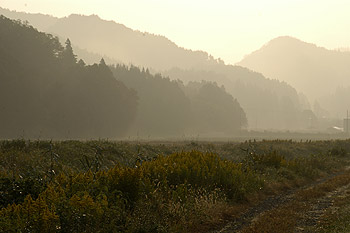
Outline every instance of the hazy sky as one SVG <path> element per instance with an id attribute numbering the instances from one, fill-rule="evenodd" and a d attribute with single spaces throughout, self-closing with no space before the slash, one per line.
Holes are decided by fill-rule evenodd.
<path id="1" fill-rule="evenodd" d="M 133 29 L 166 36 L 180 46 L 194 50 L 205 50 L 217 58 L 221 57 L 226 63 L 236 63 L 245 55 L 257 49 L 270 40 L 278 36 L 289 35 L 330 49 L 350 46 L 350 0 L 344 0 L 216 0 L 207 1 L 203 0 L 75 0 L 0 0 L 0 6 L 13 10 L 48 14 L 61 17 L 72 13 L 87 14 L 96 14 L 104 19 L 117 21 Z"/>

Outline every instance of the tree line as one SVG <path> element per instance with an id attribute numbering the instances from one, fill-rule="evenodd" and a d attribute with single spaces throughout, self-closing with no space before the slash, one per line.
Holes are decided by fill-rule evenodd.
<path id="1" fill-rule="evenodd" d="M 30 25 L 0 16 L 0 80 L 2 84 L 0 88 L 0 137 L 5 138 L 27 137 L 32 138 L 117 138 L 139 132 L 146 136 L 177 136 L 187 133 L 209 133 L 216 132 L 233 134 L 246 124 L 245 113 L 237 101 L 222 88 L 211 82 L 194 83 L 186 85 L 179 81 L 171 81 L 159 74 L 153 75 L 149 71 L 132 66 L 118 65 L 108 67 L 102 58 L 99 64 L 87 65 L 74 54 L 69 38 L 63 47 L 57 37 L 38 31 Z"/>

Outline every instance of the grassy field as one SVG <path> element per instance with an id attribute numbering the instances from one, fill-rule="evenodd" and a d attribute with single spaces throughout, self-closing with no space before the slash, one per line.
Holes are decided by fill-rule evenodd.
<path id="1" fill-rule="evenodd" d="M 270 196 L 280 194 L 314 182 L 318 179 L 339 171 L 348 165 L 350 146 L 350 140 L 309 141 L 275 140 L 271 141 L 219 142 L 214 143 L 193 141 L 169 142 L 116 142 L 104 140 L 94 141 L 38 141 L 13 140 L 0 142 L 0 232 L 206 232 L 218 230 L 248 209 Z M 339 219 L 326 218 L 323 222 L 325 229 L 330 229 Z M 300 192 L 300 196 L 317 198 L 317 192 L 317 191 Z M 246 228 L 246 232 L 258 232 L 264 226 L 253 225 Z M 348 216 L 348 207 L 343 204 L 338 216 Z M 292 209 L 298 210 L 296 203 Z M 338 201 L 344 203 L 347 198 Z M 297 218 L 290 217 L 291 222 Z"/>

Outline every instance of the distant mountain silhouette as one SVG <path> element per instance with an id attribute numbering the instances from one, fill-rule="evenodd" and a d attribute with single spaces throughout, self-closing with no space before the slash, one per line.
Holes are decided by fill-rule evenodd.
<path id="1" fill-rule="evenodd" d="M 163 36 L 155 35 L 145 32 L 136 31 L 116 22 L 103 20 L 95 15 L 88 16 L 76 15 L 71 15 L 52 22 L 45 30 L 62 38 L 69 38 L 82 49 L 97 54 L 105 55 L 114 60 L 120 61 L 125 64 L 132 64 L 142 67 L 147 67 L 152 71 L 168 75 L 170 79 L 179 79 L 186 82 L 204 80 L 217 83 L 219 86 L 224 85 L 227 92 L 237 99 L 247 114 L 249 127 L 264 129 L 268 128 L 277 129 L 295 129 L 300 128 L 300 116 L 304 110 L 309 108 L 305 97 L 300 97 L 295 89 L 286 83 L 271 79 L 267 79 L 262 75 L 239 66 L 226 65 L 222 60 L 216 59 L 204 51 L 194 51 L 182 48 Z M 77 50 L 77 54 L 84 59 L 84 55 Z M 19 13 L 23 19 L 26 13 Z"/>
<path id="2" fill-rule="evenodd" d="M 337 99 L 341 102 L 336 105 L 343 105 L 336 110 L 328 98 L 341 90 L 337 87 L 346 87 L 350 86 L 350 52 L 346 52 L 330 50 L 308 43 L 304 42 L 292 37 L 285 36 L 273 39 L 260 49 L 248 55 L 237 64 L 262 73 L 267 77 L 285 81 L 304 93 L 311 100 L 318 100 L 320 104 L 337 114 L 342 111 L 344 116 L 345 109 L 350 107 L 348 99 Z"/>
<path id="3" fill-rule="evenodd" d="M 82 48 L 94 52 L 106 55 L 112 58 L 120 60 L 127 64 L 130 63 L 145 67 L 151 67 L 157 70 L 162 70 L 174 67 L 181 67 L 188 68 L 200 65 L 207 65 L 208 62 L 217 62 L 214 60 L 208 60 L 208 53 L 200 51 L 193 51 L 181 48 L 164 36 L 155 35 L 145 32 L 136 31 L 126 27 L 113 21 L 108 21 L 100 19 L 97 15 L 86 16 L 74 14 L 60 19 L 50 27 L 46 29 L 49 32 L 57 34 L 64 37 L 69 37 Z"/>
<path id="4" fill-rule="evenodd" d="M 13 11 L 6 9 L 0 7 L 0 15 L 3 15 L 11 19 L 20 20 L 24 22 L 27 21 L 33 26 L 40 31 L 47 31 L 48 28 L 57 22 L 59 18 L 48 15 L 38 13 L 36 14 L 32 14 L 21 12 Z"/>
<path id="5" fill-rule="evenodd" d="M 40 14 L 31 14 L 22 12 L 12 11 L 0 7 L 0 15 L 3 15 L 9 18 L 22 21 L 24 23 L 28 22 L 28 24 L 33 25 L 38 31 L 48 32 L 48 28 L 54 25 L 59 19 L 59 18 L 48 15 Z M 119 63 L 122 61 L 108 57 L 107 55 L 89 51 L 85 49 L 80 48 L 73 40 L 72 46 L 74 50 L 78 57 L 83 59 L 87 64 L 91 64 L 98 63 L 102 56 L 107 64 L 112 64 Z M 53 33 L 58 36 L 61 41 L 65 41 L 66 37 Z"/>

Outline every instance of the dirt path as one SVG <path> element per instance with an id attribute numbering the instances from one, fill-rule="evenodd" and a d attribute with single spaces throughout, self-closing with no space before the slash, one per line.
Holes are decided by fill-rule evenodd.
<path id="1" fill-rule="evenodd" d="M 215 233 L 237 232 L 247 225 L 248 225 L 255 220 L 254 219 L 262 213 L 266 211 L 268 211 L 279 206 L 284 203 L 288 202 L 292 197 L 293 196 L 293 192 L 291 190 L 290 192 L 283 194 L 271 197 L 268 198 L 256 206 L 253 207 L 249 209 L 233 221 L 227 224 L 225 227 L 218 231 L 215 231 Z"/>
<path id="2" fill-rule="evenodd" d="M 286 193 L 268 198 L 256 206 L 252 207 L 222 228 L 221 230 L 215 231 L 215 233 L 240 232 L 315 232 L 319 220 L 327 209 L 332 207 L 334 198 L 340 196 L 350 188 L 350 172 L 347 168 L 345 171 L 339 172 L 330 176 L 312 183 L 301 188 L 291 190 Z"/>
<path id="3" fill-rule="evenodd" d="M 350 183 L 348 184 L 340 187 L 333 191 L 331 191 L 327 193 L 323 196 L 314 201 L 311 205 L 311 208 L 302 215 L 300 220 L 299 220 L 297 225 L 295 228 L 295 232 L 313 232 L 317 231 L 318 223 L 320 222 L 321 218 L 325 213 L 328 209 L 333 208 L 333 204 L 335 199 L 341 196 L 345 196 L 347 192 L 350 188 Z"/>

